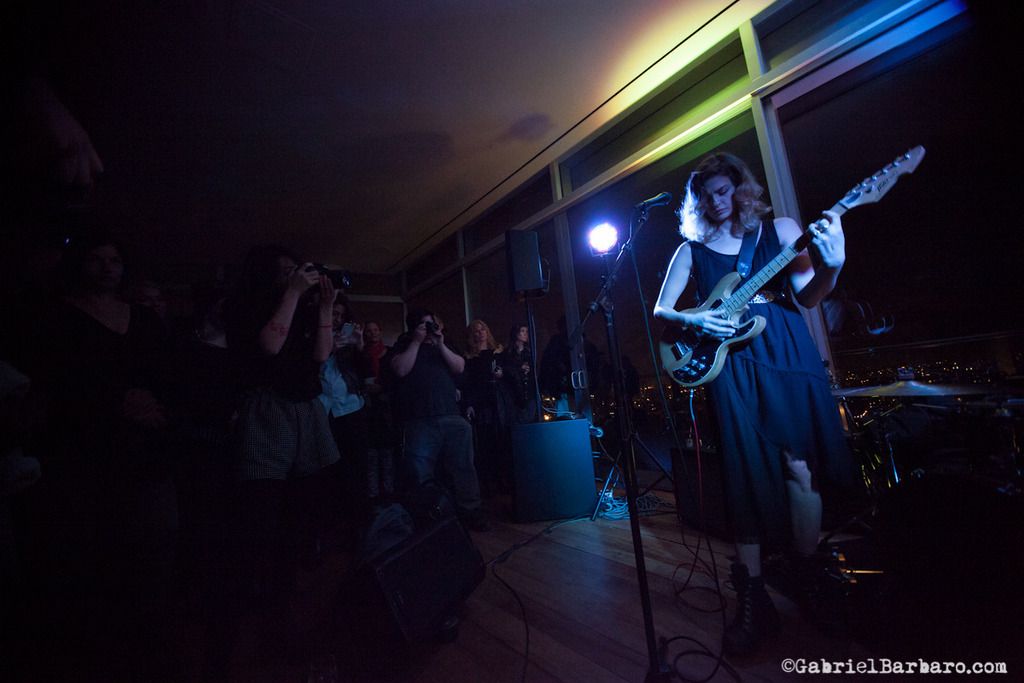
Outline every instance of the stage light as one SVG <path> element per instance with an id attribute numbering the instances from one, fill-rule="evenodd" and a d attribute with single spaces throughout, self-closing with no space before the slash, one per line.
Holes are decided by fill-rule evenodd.
<path id="1" fill-rule="evenodd" d="M 597 256 L 602 256 L 607 254 L 618 244 L 618 232 L 616 228 L 609 223 L 605 222 L 593 227 L 588 234 L 588 241 L 592 255 Z"/>

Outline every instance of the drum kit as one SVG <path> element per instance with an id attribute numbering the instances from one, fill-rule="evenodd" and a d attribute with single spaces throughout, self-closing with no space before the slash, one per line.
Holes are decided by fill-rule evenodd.
<path id="1" fill-rule="evenodd" d="M 1019 387 L 1008 387 L 985 384 L 935 384 L 904 379 L 889 384 L 855 387 L 840 387 L 833 390 L 850 444 L 869 496 L 874 501 L 887 490 L 898 486 L 904 478 L 938 472 L 991 480 L 994 485 L 1005 485 L 1007 491 L 1018 491 L 1024 469 L 1021 448 L 1024 420 L 1024 391 Z"/>
<path id="2" fill-rule="evenodd" d="M 834 389 L 854 460 L 860 471 L 867 507 L 829 531 L 823 542 L 831 543 L 842 534 L 849 540 L 867 539 L 870 570 L 841 568 L 841 578 L 852 585 L 859 574 L 886 576 L 888 596 L 901 591 L 931 598 L 938 592 L 954 586 L 957 593 L 978 601 L 993 599 L 997 605 L 1017 588 L 1013 585 L 1024 568 L 1024 494 L 1024 459 L 1020 450 L 1024 431 L 1024 392 L 1020 384 L 935 384 L 903 379 L 890 384 Z"/>

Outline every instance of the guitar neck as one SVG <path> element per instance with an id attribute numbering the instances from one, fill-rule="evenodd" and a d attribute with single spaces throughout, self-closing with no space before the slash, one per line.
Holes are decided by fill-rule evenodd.
<path id="1" fill-rule="evenodd" d="M 813 240 L 813 236 L 809 231 L 805 231 L 797 240 L 782 249 L 779 254 L 752 276 L 725 301 L 718 308 L 731 316 L 741 311 L 757 293 L 774 277 L 788 266 Z M 848 210 L 841 203 L 837 203 L 830 210 L 841 216 Z"/>

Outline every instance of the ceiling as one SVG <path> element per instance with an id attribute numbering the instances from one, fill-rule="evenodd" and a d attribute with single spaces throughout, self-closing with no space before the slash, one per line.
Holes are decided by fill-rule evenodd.
<path id="1" fill-rule="evenodd" d="M 395 272 L 661 82 L 688 60 L 767 4 L 761 1 L 695 0 L 450 0 L 347 2 L 323 0 L 191 1 L 172 3 L 98 2 L 54 4 L 31 28 L 42 36 L 40 53 L 62 97 L 89 132 L 106 168 L 91 198 L 97 206 L 112 207 L 130 227 L 133 245 L 145 260 L 174 264 L 237 262 L 251 244 L 264 241 L 284 242 L 303 256 L 364 272 Z"/>

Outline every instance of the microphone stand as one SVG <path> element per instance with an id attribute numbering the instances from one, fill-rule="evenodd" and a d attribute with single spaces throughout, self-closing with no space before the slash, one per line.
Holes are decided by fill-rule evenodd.
<path id="1" fill-rule="evenodd" d="M 637 500 L 636 459 L 630 408 L 626 399 L 624 376 L 614 320 L 614 304 L 612 295 L 615 279 L 629 249 L 634 236 L 647 221 L 648 206 L 641 205 L 636 208 L 633 221 L 637 227 L 635 231 L 631 229 L 629 237 L 621 247 L 613 265 L 608 263 L 609 255 L 603 256 L 606 268 L 603 285 L 596 298 L 590 303 L 586 314 L 569 338 L 569 348 L 574 349 L 580 342 L 584 327 L 592 314 L 601 309 L 604 315 L 614 378 L 614 391 L 618 423 L 620 447 L 618 458 L 624 460 L 623 473 L 626 489 L 628 509 L 649 661 L 649 667 L 644 683 L 668 683 L 671 679 L 671 671 L 661 658 L 656 639 L 639 519 Z"/>

